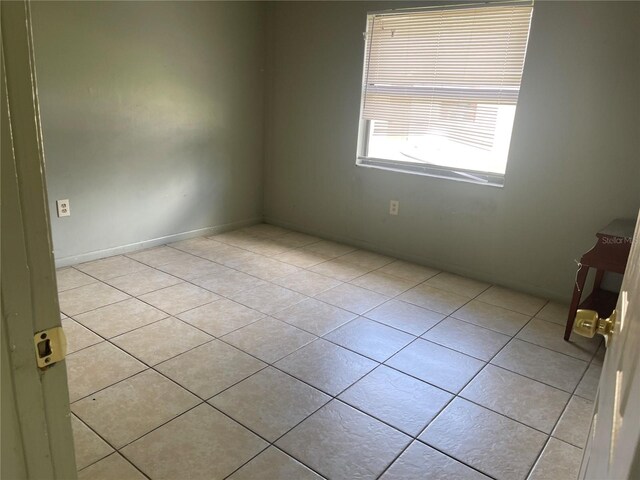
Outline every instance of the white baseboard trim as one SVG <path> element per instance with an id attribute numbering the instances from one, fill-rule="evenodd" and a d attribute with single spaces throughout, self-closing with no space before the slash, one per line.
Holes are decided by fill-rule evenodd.
<path id="1" fill-rule="evenodd" d="M 64 267 L 99 259 L 127 253 L 148 248 L 200 236 L 212 235 L 228 231 L 253 225 L 264 221 L 261 217 L 234 222 L 165 236 L 101 250 L 84 253 L 55 259 L 55 264 L 56 268 Z"/>
<path id="2" fill-rule="evenodd" d="M 477 271 L 465 268 L 459 265 L 451 264 L 422 256 L 410 255 L 387 248 L 382 248 L 377 245 L 364 241 L 354 239 L 344 236 L 331 235 L 321 231 L 266 216 L 263 220 L 266 223 L 337 242 L 360 248 L 439 270 L 448 272 L 522 292 L 542 298 L 567 303 L 571 300 L 569 295 L 559 295 L 558 292 L 525 283 L 512 279 L 504 278 L 496 279 L 486 272 Z"/>

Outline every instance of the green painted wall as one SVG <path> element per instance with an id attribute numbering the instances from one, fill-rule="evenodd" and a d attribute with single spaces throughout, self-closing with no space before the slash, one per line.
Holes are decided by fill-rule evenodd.
<path id="1" fill-rule="evenodd" d="M 39 91 L 51 212 L 55 212 L 55 199 L 71 199 L 71 218 L 52 218 L 55 254 L 59 264 L 87 259 L 141 246 L 142 242 L 195 230 L 253 221 L 262 217 L 264 6 L 248 2 L 32 2 L 33 22 Z"/>
<path id="2" fill-rule="evenodd" d="M 269 10 L 268 95 L 266 150 L 265 215 L 269 221 L 552 298 L 567 299 L 571 293 L 576 266 L 574 260 L 594 243 L 594 233 L 615 217 L 634 217 L 640 206 L 640 50 L 637 27 L 640 22 L 640 4 L 633 2 L 536 2 L 521 93 L 514 128 L 505 186 L 501 189 L 406 174 L 356 167 L 355 163 L 366 11 L 386 7 L 364 2 L 311 2 L 307 3 L 275 3 Z M 400 200 L 400 214 L 396 218 L 388 215 L 389 199 Z"/>

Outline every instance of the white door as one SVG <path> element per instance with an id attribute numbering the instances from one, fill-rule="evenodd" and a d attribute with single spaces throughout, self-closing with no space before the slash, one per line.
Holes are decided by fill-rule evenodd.
<path id="1" fill-rule="evenodd" d="M 1 202 L 2 206 L 1 281 L 2 320 L 1 325 L 2 405 L 1 478 L 9 480 L 28 479 L 76 479 L 65 360 L 56 363 L 56 354 L 61 350 L 55 340 L 55 329 L 60 326 L 60 321 L 44 174 L 44 163 L 33 58 L 29 4 L 24 1 L 7 2 L 0 2 L 1 15 L 1 143 Z M 38 367 L 35 345 L 40 345 L 43 368 Z"/>
<path id="2" fill-rule="evenodd" d="M 595 403 L 595 410 L 590 432 L 581 467 L 580 478 L 590 480 L 617 480 L 640 479 L 640 276 L 640 220 L 636 227 L 634 237 L 616 310 L 616 316 L 603 367 Z"/>

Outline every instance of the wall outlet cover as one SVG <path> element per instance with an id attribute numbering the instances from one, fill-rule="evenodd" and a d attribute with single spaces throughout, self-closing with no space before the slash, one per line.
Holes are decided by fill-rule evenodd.
<path id="1" fill-rule="evenodd" d="M 389 214 L 392 215 L 398 215 L 399 211 L 399 201 L 397 200 L 392 200 L 390 201 Z"/>
<path id="2" fill-rule="evenodd" d="M 58 217 L 61 217 L 70 216 L 70 204 L 69 199 L 64 199 L 60 200 L 57 200 L 56 203 L 57 209 L 57 213 Z"/>

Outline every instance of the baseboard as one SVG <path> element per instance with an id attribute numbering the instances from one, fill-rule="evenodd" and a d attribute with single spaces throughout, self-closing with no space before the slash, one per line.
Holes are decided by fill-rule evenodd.
<path id="1" fill-rule="evenodd" d="M 448 272 L 522 292 L 542 298 L 568 303 L 570 297 L 561 295 L 554 291 L 506 278 L 502 278 L 498 281 L 488 273 L 464 268 L 463 266 L 452 264 L 421 256 L 412 255 L 386 248 L 364 241 L 342 236 L 331 235 L 324 232 L 266 216 L 263 221 L 267 223 L 325 239 L 346 244 L 355 247 L 360 248 L 439 270 Z"/>
<path id="2" fill-rule="evenodd" d="M 250 219 L 184 232 L 142 241 L 121 246 L 64 257 L 55 259 L 56 268 L 68 266 L 108 257 L 128 253 L 182 240 L 200 236 L 212 235 L 256 224 L 264 220 L 260 217 Z"/>

